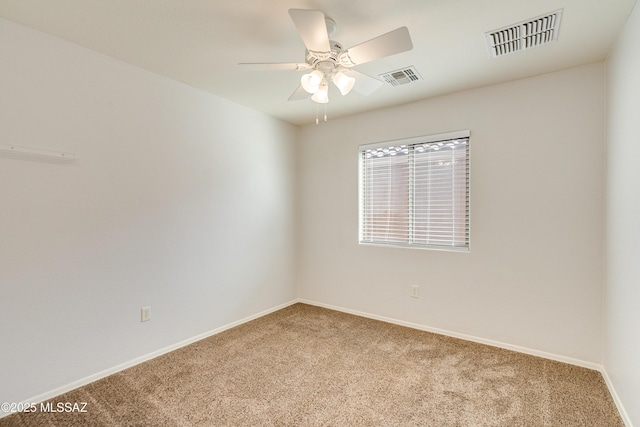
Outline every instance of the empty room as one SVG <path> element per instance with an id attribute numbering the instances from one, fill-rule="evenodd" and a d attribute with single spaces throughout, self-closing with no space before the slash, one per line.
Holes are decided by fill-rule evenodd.
<path id="1" fill-rule="evenodd" d="M 640 167 L 640 9 L 635 0 L 510 0 L 408 1 L 310 0 L 250 1 L 0 0 L 0 426 L 640 426 Z"/>

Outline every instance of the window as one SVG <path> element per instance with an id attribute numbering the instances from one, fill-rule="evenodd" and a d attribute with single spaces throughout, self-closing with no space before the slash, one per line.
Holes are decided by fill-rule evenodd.
<path id="1" fill-rule="evenodd" d="M 451 133 L 360 146 L 360 214 L 359 237 L 360 243 L 457 250 L 469 250 L 469 131 Z"/>

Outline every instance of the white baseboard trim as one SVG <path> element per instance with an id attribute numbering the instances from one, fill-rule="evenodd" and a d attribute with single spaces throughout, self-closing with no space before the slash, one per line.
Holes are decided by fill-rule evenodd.
<path id="1" fill-rule="evenodd" d="M 601 370 L 602 375 L 614 401 L 622 419 L 626 427 L 633 427 L 631 420 L 625 409 L 609 376 L 605 368 Z"/>
<path id="2" fill-rule="evenodd" d="M 373 314 L 331 305 L 304 299 L 299 299 L 299 302 L 342 312 L 407 327 L 414 329 L 421 330 L 460 339 L 518 352 L 582 367 L 602 372 L 602 365 L 568 357 L 510 344 L 492 340 L 459 333 L 432 327 Z"/>
<path id="3" fill-rule="evenodd" d="M 603 365 L 532 349 L 515 345 L 468 335 L 445 330 L 414 323 L 354 310 L 310 300 L 299 298 L 298 302 L 342 312 L 411 328 L 478 343 L 544 358 L 594 370 L 600 372 L 622 419 L 626 427 L 633 427 L 631 420 L 625 409 L 609 376 Z"/>
<path id="4" fill-rule="evenodd" d="M 292 305 L 298 303 L 303 303 L 394 324 L 483 344 L 566 363 L 599 371 L 602 375 L 626 427 L 633 427 L 630 419 L 623 406 L 612 382 L 602 365 L 509 344 L 445 330 L 386 317 L 305 299 L 298 298 L 212 330 L 158 350 L 73 382 L 33 397 L 22 402 L 38 404 L 103 378 L 196 342 Z M 0 419 L 12 413 L 0 411 Z"/>
<path id="5" fill-rule="evenodd" d="M 532 349 L 515 345 L 468 335 L 404 321 L 387 317 L 345 308 L 341 307 L 300 298 L 298 302 L 325 308 L 372 319 L 408 327 L 451 337 L 479 343 L 544 358 L 598 371 L 602 376 L 623 421 L 626 427 L 633 427 L 632 422 L 608 374 L 603 365 Z"/>
<path id="6" fill-rule="evenodd" d="M 299 302 L 298 298 L 276 306 L 236 321 L 195 336 L 145 355 L 144 355 L 73 382 L 25 400 L 21 403 L 29 403 L 38 404 L 45 401 L 78 388 L 129 368 L 191 344 L 219 333 L 282 309 Z M 0 409 L 0 419 L 12 414 L 11 412 L 5 412 Z"/>

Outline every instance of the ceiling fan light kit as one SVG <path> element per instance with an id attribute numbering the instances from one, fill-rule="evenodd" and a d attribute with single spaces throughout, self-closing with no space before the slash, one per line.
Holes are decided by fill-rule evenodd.
<path id="1" fill-rule="evenodd" d="M 311 99 L 317 103 L 321 104 L 325 104 L 329 102 L 328 95 L 328 85 L 325 78 L 324 80 L 324 77 L 319 87 L 316 92 L 312 95 Z"/>
<path id="2" fill-rule="evenodd" d="M 411 50 L 413 46 L 407 27 L 402 27 L 345 50 L 340 43 L 329 39 L 337 28 L 334 20 L 325 16 L 320 10 L 289 9 L 289 14 L 306 47 L 305 63 L 293 63 L 239 64 L 249 68 L 260 68 L 268 70 L 313 70 L 300 78 L 300 86 L 288 100 L 306 99 L 305 93 L 310 94 L 313 101 L 319 104 L 328 104 L 328 79 L 333 82 L 342 95 L 347 95 L 352 89 L 364 95 L 368 95 L 383 84 L 379 80 L 352 69 L 352 67 L 378 59 Z"/>
<path id="3" fill-rule="evenodd" d="M 355 78 L 349 76 L 343 71 L 338 71 L 332 75 L 332 80 L 337 87 L 340 91 L 342 95 L 346 95 L 353 89 L 355 82 Z"/>
<path id="4" fill-rule="evenodd" d="M 313 94 L 317 92 L 325 76 L 319 70 L 315 70 L 310 73 L 306 74 L 301 77 L 301 84 L 305 91 L 311 94 Z"/>

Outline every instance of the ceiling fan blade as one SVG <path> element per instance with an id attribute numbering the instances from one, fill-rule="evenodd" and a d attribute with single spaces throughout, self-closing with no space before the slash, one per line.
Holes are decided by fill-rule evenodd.
<path id="1" fill-rule="evenodd" d="M 243 68 L 241 69 L 252 71 L 285 70 L 297 71 L 300 70 L 305 70 L 310 68 L 309 64 L 303 63 L 239 63 L 238 65 Z"/>
<path id="2" fill-rule="evenodd" d="M 383 82 L 375 78 L 371 77 L 367 75 L 351 69 L 344 72 L 347 73 L 346 74 L 356 79 L 353 89 L 354 90 L 359 93 L 366 96 L 371 94 L 381 86 L 383 85 Z"/>
<path id="3" fill-rule="evenodd" d="M 330 45 L 325 20 L 325 16 L 322 12 L 314 10 L 296 9 L 289 9 L 289 13 L 305 45 L 310 52 L 330 52 Z"/>
<path id="4" fill-rule="evenodd" d="M 352 66 L 357 65 L 410 50 L 414 47 L 413 46 L 409 32 L 406 27 L 401 27 L 397 29 L 357 45 L 348 49 L 346 54 L 351 63 L 343 65 Z"/>
<path id="5" fill-rule="evenodd" d="M 288 98 L 288 101 L 295 101 L 307 99 L 311 96 L 308 92 L 307 93 L 301 85 L 299 85 L 295 92 Z"/>

